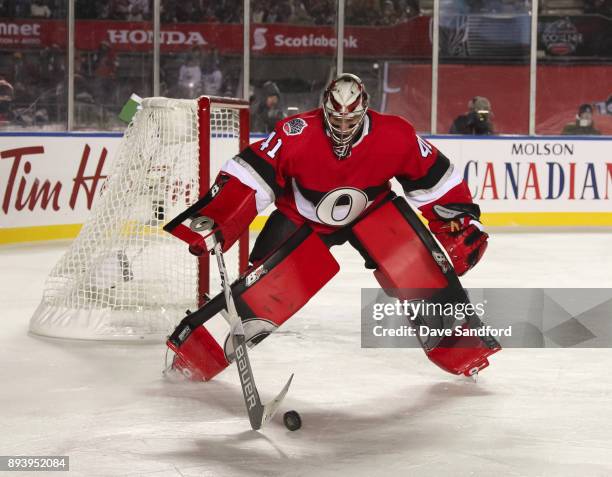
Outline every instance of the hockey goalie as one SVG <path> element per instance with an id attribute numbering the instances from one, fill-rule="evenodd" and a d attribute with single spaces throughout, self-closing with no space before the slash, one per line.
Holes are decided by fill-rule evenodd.
<path id="1" fill-rule="evenodd" d="M 487 248 L 488 235 L 481 228 L 479 207 L 473 203 L 467 185 L 447 157 L 428 142 L 418 136 L 412 125 L 401 117 L 379 113 L 368 108 L 368 95 L 359 77 L 344 73 L 330 83 L 324 92 L 322 107 L 281 120 L 267 138 L 252 144 L 224 164 L 211 190 L 194 205 L 165 225 L 164 229 L 187 243 L 193 255 L 211 253 L 212 243 L 222 243 L 223 252 L 231 247 L 259 213 L 273 203 L 276 208 L 260 233 L 249 256 L 250 268 L 230 287 L 250 346 L 257 344 L 298 311 L 338 272 L 339 266 L 328 248 L 348 242 L 363 256 L 365 269 L 371 269 L 386 294 L 401 299 L 424 299 L 441 302 L 468 302 L 468 297 L 457 278 L 475 266 Z M 215 337 L 206 324 L 225 310 L 224 294 L 219 294 L 185 317 L 166 343 L 175 352 L 172 367 L 194 380 L 210 380 L 234 360 L 231 340 Z M 449 373 L 471 375 L 488 366 L 487 358 L 501 348 L 493 338 L 466 335 L 420 341 L 430 360 Z M 405 198 L 394 195 L 389 181 L 395 177 L 403 187 Z M 483 326 L 476 316 L 468 317 L 461 326 L 473 329 Z M 414 324 L 438 327 L 445 325 L 416 317 Z M 420 220 L 410 205 L 418 209 L 428 222 L 428 229 Z M 435 290 L 426 297 L 413 295 L 416 290 Z"/>

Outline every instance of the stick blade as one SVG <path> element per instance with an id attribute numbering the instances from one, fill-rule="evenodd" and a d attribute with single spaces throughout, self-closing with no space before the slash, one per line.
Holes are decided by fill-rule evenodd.
<path id="1" fill-rule="evenodd" d="M 274 416 L 287 393 L 292 382 L 294 375 L 293 373 L 283 388 L 277 396 L 273 400 L 268 403 L 264 405 L 261 427 L 267 423 Z"/>

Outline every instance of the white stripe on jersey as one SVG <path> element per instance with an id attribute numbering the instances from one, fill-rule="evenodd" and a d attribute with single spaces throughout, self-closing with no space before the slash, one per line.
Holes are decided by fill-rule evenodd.
<path id="1" fill-rule="evenodd" d="M 456 168 L 451 164 L 445 173 L 435 186 L 429 189 L 425 189 L 417 190 L 407 193 L 406 196 L 410 203 L 417 207 L 419 207 L 435 201 L 442 197 L 450 190 L 461 183 L 463 179 Z"/>
<path id="2" fill-rule="evenodd" d="M 311 202 L 302 195 L 296 182 L 292 177 L 292 186 L 296 207 L 300 215 L 309 220 L 316 222 L 321 223 L 317 216 L 316 211 L 316 205 Z"/>
<path id="3" fill-rule="evenodd" d="M 274 193 L 268 185 L 255 171 L 252 167 L 240 158 L 236 156 L 228 161 L 222 166 L 221 170 L 237 178 L 242 183 L 256 191 L 256 202 L 257 212 L 260 213 L 266 209 L 275 199 Z"/>

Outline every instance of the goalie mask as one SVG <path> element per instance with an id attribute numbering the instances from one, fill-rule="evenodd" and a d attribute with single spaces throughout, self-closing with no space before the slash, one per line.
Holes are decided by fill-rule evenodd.
<path id="1" fill-rule="evenodd" d="M 324 93 L 323 102 L 324 121 L 329 133 L 332 143 L 332 148 L 338 159 L 344 159 L 350 154 L 352 142 L 360 131 L 368 108 L 368 96 L 361 80 L 357 76 L 345 73 L 330 83 Z"/>

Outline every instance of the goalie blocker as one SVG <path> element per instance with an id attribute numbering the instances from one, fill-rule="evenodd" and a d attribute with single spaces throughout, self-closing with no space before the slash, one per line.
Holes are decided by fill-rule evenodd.
<path id="1" fill-rule="evenodd" d="M 208 240 L 214 235 L 217 241 L 223 244 L 223 252 L 227 251 L 240 237 L 257 215 L 255 191 L 231 175 L 221 172 L 217 177 L 215 183 L 204 197 L 199 200 L 164 226 L 164 230 L 189 244 L 189 251 L 195 255 L 201 255 L 207 252 L 211 252 L 214 245 L 214 240 Z M 233 204 L 228 208 L 226 204 Z"/>
<path id="2" fill-rule="evenodd" d="M 402 300 L 423 300 L 436 303 L 469 303 L 469 299 L 448 259 L 429 231 L 403 198 L 398 197 L 386 203 L 357 223 L 353 228 L 355 235 L 368 254 L 378 266 L 374 273 L 377 280 L 387 294 Z M 488 366 L 488 357 L 502 348 L 493 337 L 465 336 L 461 335 L 439 338 L 433 341 L 420 339 L 421 344 L 429 359 L 447 372 L 469 376 Z M 449 324 L 438 317 L 427 317 L 417 316 L 411 324 L 439 328 L 447 328 Z M 473 314 L 465 318 L 462 328 L 478 329 L 484 325 L 477 316 Z M 389 243 L 395 243 L 396 247 L 390 247 Z"/>

